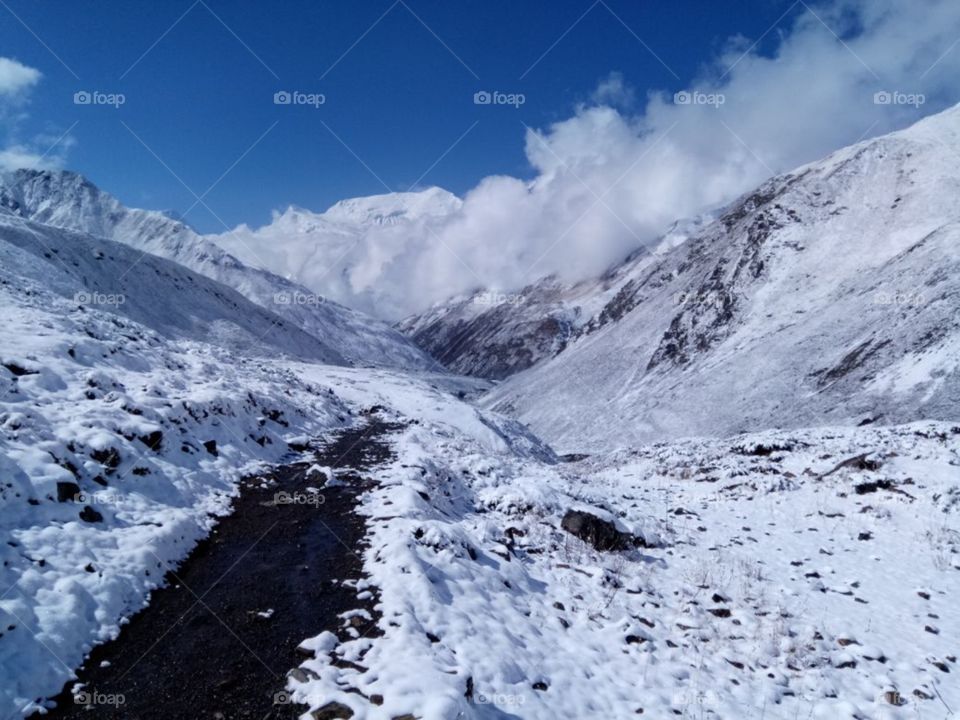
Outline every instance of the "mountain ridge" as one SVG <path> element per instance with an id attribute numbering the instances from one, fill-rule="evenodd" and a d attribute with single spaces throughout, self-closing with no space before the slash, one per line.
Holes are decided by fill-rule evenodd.
<path id="1" fill-rule="evenodd" d="M 353 309 L 342 306 L 296 283 L 262 269 L 249 266 L 204 236 L 198 234 L 185 224 L 160 211 L 129 208 L 82 176 L 69 171 L 19 170 L 0 175 L 0 214 L 32 220 L 45 225 L 77 231 L 123 243 L 148 253 L 169 259 L 235 289 L 259 305 L 291 322 L 330 346 L 336 346 L 351 363 L 412 369 L 436 369 L 436 363 L 389 325 Z"/>

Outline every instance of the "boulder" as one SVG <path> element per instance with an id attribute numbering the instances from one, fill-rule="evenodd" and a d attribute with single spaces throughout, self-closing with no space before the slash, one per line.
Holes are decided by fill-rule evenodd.
<path id="1" fill-rule="evenodd" d="M 561 521 L 562 529 L 589 544 L 599 551 L 619 551 L 645 545 L 643 539 L 626 532 L 618 530 L 614 523 L 583 511 L 568 510 Z"/>

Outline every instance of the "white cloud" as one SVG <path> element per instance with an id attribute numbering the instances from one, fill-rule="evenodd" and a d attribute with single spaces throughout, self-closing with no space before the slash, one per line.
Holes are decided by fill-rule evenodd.
<path id="1" fill-rule="evenodd" d="M 19 129 L 27 117 L 23 109 L 29 100 L 29 92 L 42 78 L 41 72 L 10 58 L 0 57 L 0 129 L 3 133 L 3 142 L 0 146 L 0 171 L 23 168 L 46 169 L 61 167 L 64 163 L 66 151 L 75 143 L 70 135 L 61 136 L 37 135 L 26 141 L 19 139 Z"/>
<path id="2" fill-rule="evenodd" d="M 35 85 L 42 77 L 40 71 L 22 64 L 10 58 L 0 57 L 0 96 L 9 96 L 17 94 Z"/>
<path id="3" fill-rule="evenodd" d="M 526 154 L 537 175 L 531 182 L 500 176 L 486 178 L 465 195 L 462 209 L 442 220 L 426 219 L 405 228 L 381 228 L 367 233 L 349 253 L 326 251 L 322 242 L 296 252 L 286 247 L 282 269 L 338 300 L 392 319 L 480 285 L 509 291 L 551 272 L 572 280 L 598 274 L 641 245 L 652 243 L 674 220 L 695 215 L 730 201 L 771 175 L 818 158 L 842 146 L 895 129 L 958 100 L 960 5 L 956 0 L 836 0 L 811 6 L 795 19 L 770 55 L 759 55 L 748 39 L 734 38 L 690 88 L 690 104 L 677 104 L 668 92 L 649 92 L 642 111 L 632 116 L 622 107 L 629 94 L 622 79 L 614 74 L 600 84 L 592 103 L 578 108 L 570 119 L 526 134 Z M 874 104 L 874 94 L 881 91 L 924 94 L 927 102 L 920 107 Z"/>
<path id="4" fill-rule="evenodd" d="M 31 146 L 12 144 L 0 150 L 0 170 L 12 170 L 24 168 L 35 169 L 55 169 L 60 168 L 64 165 L 66 151 L 73 145 L 73 141 L 64 139 L 55 145 L 51 142 L 49 149 L 38 151 L 39 141 Z"/>

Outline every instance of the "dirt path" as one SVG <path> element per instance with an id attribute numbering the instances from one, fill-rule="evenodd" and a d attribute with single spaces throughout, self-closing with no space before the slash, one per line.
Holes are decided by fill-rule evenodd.
<path id="1" fill-rule="evenodd" d="M 303 661 L 296 645 L 326 629 L 336 632 L 341 624 L 337 614 L 359 607 L 355 592 L 336 581 L 361 577 L 360 551 L 365 531 L 364 522 L 353 512 L 358 494 L 370 479 L 363 473 L 390 457 L 383 437 L 394 428 L 373 418 L 366 426 L 339 433 L 317 456 L 318 465 L 354 469 L 345 486 L 322 490 L 322 502 L 305 488 L 320 484 L 303 476 L 310 463 L 285 466 L 267 477 L 277 482 L 265 488 L 262 477 L 246 482 L 230 516 L 222 520 L 210 537 L 203 541 L 178 568 L 168 568 L 167 586 L 153 593 L 149 606 L 132 618 L 116 640 L 96 648 L 78 674 L 89 706 L 75 701 L 72 682 L 55 700 L 58 706 L 44 718 L 114 717 L 129 720 L 175 719 L 260 720 L 297 717 L 306 709 L 289 703 L 283 692 L 287 672 Z M 282 491 L 297 502 L 276 504 L 276 495 Z M 362 633 L 375 630 L 368 624 L 356 628 Z"/>

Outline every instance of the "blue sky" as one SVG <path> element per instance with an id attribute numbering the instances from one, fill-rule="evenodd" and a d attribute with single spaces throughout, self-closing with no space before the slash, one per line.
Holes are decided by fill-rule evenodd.
<path id="1" fill-rule="evenodd" d="M 319 210 L 342 198 L 435 183 L 461 195 L 488 174 L 533 175 L 524 149 L 525 126 L 541 129 L 571 116 L 610 72 L 620 72 L 643 104 L 646 90 L 676 91 L 688 86 L 732 35 L 762 40 L 753 52 L 765 53 L 804 8 L 783 0 L 640 2 L 622 0 L 541 2 L 507 0 L 324 2 L 265 3 L 179 0 L 159 3 L 3 1 L 0 11 L 0 54 L 42 72 L 13 133 L 55 139 L 69 129 L 65 165 L 84 174 L 129 205 L 185 211 L 216 183 L 186 218 L 200 230 L 214 232 L 241 222 L 259 225 L 269 220 L 271 210 L 294 204 Z M 273 94 L 281 90 L 324 94 L 326 103 L 318 107 L 274 105 Z M 483 90 L 523 94 L 526 102 L 519 107 L 474 105 L 473 93 Z M 124 94 L 121 107 L 75 105 L 72 97 L 77 90 Z"/>

